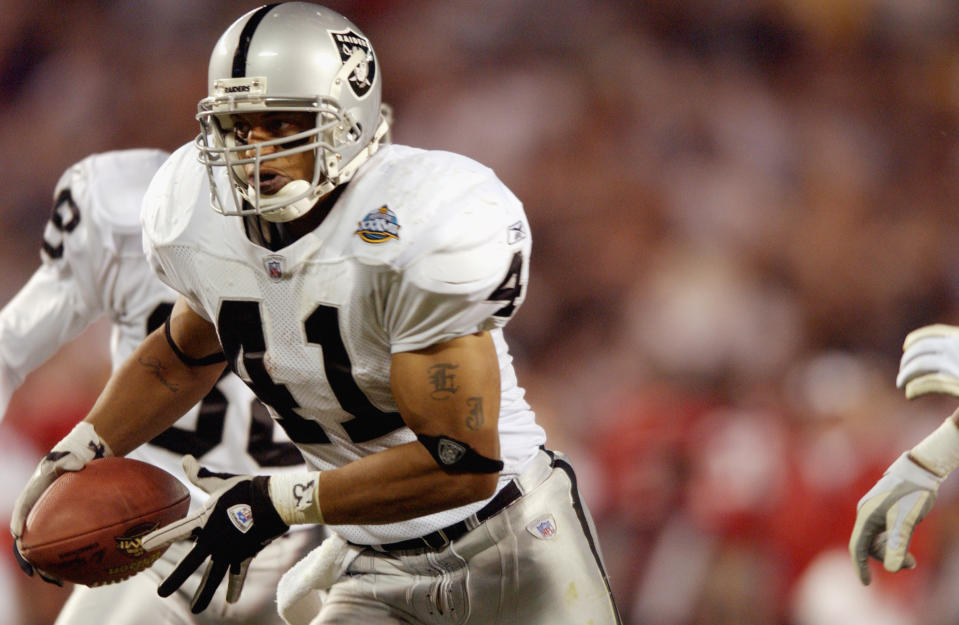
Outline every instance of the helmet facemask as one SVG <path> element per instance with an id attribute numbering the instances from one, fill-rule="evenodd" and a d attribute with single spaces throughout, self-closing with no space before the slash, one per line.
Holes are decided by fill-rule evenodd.
<path id="1" fill-rule="evenodd" d="M 200 102 L 198 116 L 202 130 L 196 140 L 200 161 L 208 168 L 214 209 L 225 215 L 259 215 L 270 221 L 288 221 L 304 214 L 317 200 L 348 179 L 342 166 L 343 154 L 355 150 L 363 131 L 331 98 L 318 98 L 312 101 L 295 101 L 231 96 L 222 100 L 216 97 L 206 98 Z M 233 115 L 245 112 L 308 112 L 316 116 L 314 127 L 294 135 L 247 144 L 237 140 Z M 311 180 L 293 180 L 277 193 L 266 196 L 257 192 L 262 163 L 309 151 L 313 151 L 314 165 Z M 232 210 L 224 199 L 215 170 L 219 167 L 225 168 L 231 185 Z M 245 165 L 253 165 L 254 179 L 251 185 L 245 170 Z M 350 177 L 359 163 L 349 163 Z"/>

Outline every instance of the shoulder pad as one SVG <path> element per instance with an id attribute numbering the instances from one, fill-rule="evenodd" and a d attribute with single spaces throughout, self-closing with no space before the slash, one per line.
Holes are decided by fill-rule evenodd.
<path id="1" fill-rule="evenodd" d="M 155 246 L 171 242 L 184 232 L 199 204 L 209 204 L 209 194 L 207 177 L 202 165 L 197 161 L 196 150 L 191 141 L 175 151 L 157 172 L 146 191 L 142 205 L 141 221 L 145 247 Z"/>
<path id="2" fill-rule="evenodd" d="M 167 155 L 159 150 L 138 149 L 103 153 L 89 156 L 73 165 L 62 174 L 54 190 L 53 208 L 43 234 L 42 259 L 56 263 L 65 258 L 82 258 L 86 262 L 104 252 L 114 253 L 132 244 L 135 248 L 139 243 L 138 220 L 141 200 L 150 179 Z"/>
<path id="3" fill-rule="evenodd" d="M 70 169 L 61 180 L 58 189 L 70 187 L 75 203 L 102 227 L 118 233 L 135 233 L 139 231 L 139 218 L 142 199 L 151 179 L 169 155 L 165 151 L 149 149 L 136 149 L 108 152 L 89 156 Z"/>
<path id="4" fill-rule="evenodd" d="M 468 292 L 502 278 L 516 242 L 510 234 L 510 227 L 516 224 L 528 235 L 528 226 L 520 203 L 491 170 L 465 157 L 447 152 L 417 150 L 400 146 L 390 146 L 355 182 L 358 186 L 350 190 L 349 209 L 356 219 L 351 246 L 353 255 L 363 263 L 390 265 L 422 288 L 437 292 Z"/>

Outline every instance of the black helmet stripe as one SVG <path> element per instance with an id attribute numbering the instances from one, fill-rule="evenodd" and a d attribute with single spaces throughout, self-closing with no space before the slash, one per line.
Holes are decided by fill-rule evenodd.
<path id="1" fill-rule="evenodd" d="M 244 77 L 246 73 L 247 56 L 252 38 L 255 31 L 262 20 L 269 11 L 280 3 L 272 3 L 259 8 L 250 18 L 244 26 L 239 38 L 238 44 L 234 55 L 232 67 L 232 77 Z"/>

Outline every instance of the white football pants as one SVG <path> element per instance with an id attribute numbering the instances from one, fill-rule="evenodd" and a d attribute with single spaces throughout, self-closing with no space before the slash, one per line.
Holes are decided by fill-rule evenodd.
<path id="1" fill-rule="evenodd" d="M 311 625 L 586 625 L 616 625 L 620 622 L 610 593 L 591 517 L 576 489 L 575 477 L 567 459 L 559 453 L 540 452 L 530 467 L 518 479 L 523 497 L 440 551 L 421 550 L 386 553 L 366 547 L 328 591 L 319 614 L 311 621 Z"/>

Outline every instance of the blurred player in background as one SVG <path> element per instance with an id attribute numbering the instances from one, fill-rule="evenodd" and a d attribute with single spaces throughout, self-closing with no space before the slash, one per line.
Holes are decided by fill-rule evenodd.
<path id="1" fill-rule="evenodd" d="M 117 367 L 151 331 L 163 325 L 177 296 L 153 275 L 142 249 L 139 219 L 141 201 L 149 182 L 169 154 L 158 150 L 142 149 L 91 155 L 66 170 L 55 188 L 53 211 L 42 238 L 42 265 L 0 313 L 0 410 L 5 410 L 11 395 L 25 377 L 104 314 L 112 321 L 111 360 Z M 281 574 L 319 541 L 317 533 L 304 530 L 274 543 L 250 571 L 248 592 L 238 604 L 228 604 L 219 596 L 210 611 L 198 617 L 189 611 L 190 596 L 200 582 L 199 575 L 183 586 L 183 596 L 167 602 L 157 596 L 156 586 L 183 555 L 182 546 L 174 546 L 150 570 L 123 583 L 97 588 L 76 586 L 56 621 L 60 625 L 138 625 L 142 623 L 280 623 L 274 604 L 275 588 Z M 171 427 L 128 455 L 153 464 L 182 479 L 181 457 L 190 453 L 215 470 L 248 473 L 281 470 L 304 471 L 303 459 L 248 388 L 234 375 L 224 375 L 197 406 Z M 199 509 L 207 499 L 207 494 L 189 482 L 193 510 Z"/>
<path id="2" fill-rule="evenodd" d="M 858 505 L 858 513 L 849 545 L 850 552 L 862 583 L 869 584 L 871 579 L 868 563 L 869 556 L 881 561 L 885 569 L 892 572 L 916 567 L 916 560 L 908 550 L 914 529 L 934 505 L 940 484 L 959 464 L 959 411 L 956 411 L 937 429 L 890 465 L 876 485 L 862 497 Z M 897 383 L 909 399 L 928 394 L 944 394 L 959 397 L 959 327 L 937 324 L 912 331 L 905 340 Z"/>
<path id="3" fill-rule="evenodd" d="M 222 36 L 211 57 L 209 96 L 200 102 L 201 135 L 174 153 L 150 184 L 142 217 L 146 249 L 159 276 L 180 293 L 165 330 L 153 332 L 117 370 L 85 422 L 85 435 L 60 442 L 46 462 L 50 472 L 79 468 L 91 458 L 88 449 L 123 455 L 168 426 L 221 376 L 225 361 L 261 398 L 306 457 L 311 471 L 269 476 L 209 474 L 192 458 L 183 463 L 192 480 L 217 494 L 199 513 L 143 537 L 145 549 L 194 535 L 197 544 L 159 588 L 165 596 L 210 559 L 192 609 L 201 611 L 228 572 L 227 596 L 239 595 L 250 559 L 291 525 L 329 524 L 333 536 L 285 575 L 277 591 L 280 610 L 290 622 L 387 624 L 444 622 L 608 625 L 619 623 L 592 523 L 567 458 L 544 448 L 546 437 L 518 385 L 502 330 L 525 298 L 530 252 L 529 227 L 521 204 L 490 170 L 462 156 L 388 144 L 389 115 L 380 103 L 381 69 L 368 39 L 345 17 L 318 5 L 292 2 L 267 5 L 242 16 Z M 31 480 L 17 504 L 25 511 L 50 481 L 41 475 Z"/>

